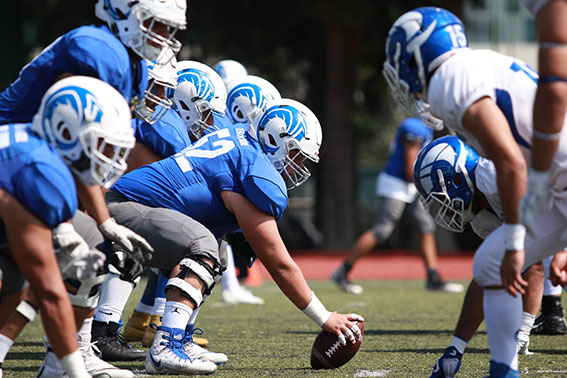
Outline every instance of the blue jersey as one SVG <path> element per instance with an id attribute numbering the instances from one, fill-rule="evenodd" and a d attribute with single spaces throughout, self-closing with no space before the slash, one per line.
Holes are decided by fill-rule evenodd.
<path id="1" fill-rule="evenodd" d="M 83 26 L 68 32 L 56 40 L 20 71 L 19 78 L 0 94 L 0 124 L 26 122 L 31 122 L 33 117 L 38 110 L 43 95 L 61 74 L 68 73 L 98 78 L 112 86 L 120 92 L 128 102 L 135 97 L 141 98 L 146 88 L 148 79 L 146 63 L 142 60 L 134 64 L 130 59 L 127 48 L 109 30 L 106 26 Z"/>
<path id="2" fill-rule="evenodd" d="M 127 174 L 117 181 L 112 190 L 123 195 L 129 199 L 149 206 L 169 208 L 185 214 L 198 221 L 210 230 L 215 236 L 220 237 L 239 228 L 236 218 L 226 208 L 221 197 L 221 191 L 232 191 L 240 194 L 247 198 L 261 210 L 271 215 L 276 219 L 280 219 L 288 203 L 287 190 L 283 179 L 260 148 L 259 144 L 250 137 L 244 127 L 224 128 L 204 136 L 188 148 L 177 154 L 165 159 L 137 169 Z"/>
<path id="3" fill-rule="evenodd" d="M 145 145 L 162 158 L 168 157 L 183 150 L 191 144 L 191 142 L 188 131 L 182 119 L 176 111 L 169 109 L 159 121 L 152 125 L 146 122 L 136 119 L 132 120 L 135 132 L 136 141 Z"/>
<path id="4" fill-rule="evenodd" d="M 427 126 L 418 118 L 407 118 L 400 124 L 390 147 L 390 155 L 384 172 L 390 175 L 401 179 L 407 182 L 404 166 L 404 141 L 408 141 L 416 144 L 420 144 L 420 148 L 422 148 L 427 144 L 433 140 L 433 130 Z"/>
<path id="5" fill-rule="evenodd" d="M 8 124 L 0 127 L 0 187 L 9 193 L 36 216 L 52 228 L 60 223 L 71 219 L 78 207 L 76 188 L 72 174 L 59 155 L 49 144 L 31 131 L 31 124 Z"/>
<path id="6" fill-rule="evenodd" d="M 231 120 L 226 114 L 221 116 L 213 113 L 214 123 L 219 129 L 231 126 L 233 124 Z"/>

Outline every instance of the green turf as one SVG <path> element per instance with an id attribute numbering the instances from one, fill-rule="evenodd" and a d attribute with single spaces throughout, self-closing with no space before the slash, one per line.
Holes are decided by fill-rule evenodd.
<path id="1" fill-rule="evenodd" d="M 264 306 L 243 305 L 235 306 L 223 306 L 220 301 L 220 289 L 216 290 L 200 313 L 197 325 L 204 329 L 212 350 L 226 353 L 230 360 L 214 374 L 218 377 L 344 377 L 368 376 L 401 377 L 427 377 L 436 360 L 449 343 L 464 294 L 433 293 L 425 291 L 423 282 L 407 281 L 388 282 L 363 282 L 365 293 L 358 296 L 344 294 L 327 282 L 311 282 L 312 287 L 329 309 L 345 312 L 357 312 L 365 317 L 365 336 L 361 349 L 352 361 L 339 369 L 319 371 L 311 369 L 309 363 L 310 348 L 319 328 L 290 303 L 272 282 L 268 282 L 253 292 L 267 300 Z M 520 356 L 520 369 L 526 376 L 549 377 L 567 377 L 566 338 L 561 336 L 532 336 L 531 348 L 536 354 L 532 356 Z M 41 323 L 37 320 L 26 328 L 10 352 L 4 365 L 4 377 L 32 377 L 43 360 Z M 487 372 L 489 358 L 486 335 L 483 326 L 465 352 L 459 377 L 483 377 Z M 128 317 L 142 292 L 138 288 L 130 301 L 124 317 Z M 135 363 L 117 363 L 122 367 L 132 369 L 142 374 L 143 362 Z"/>

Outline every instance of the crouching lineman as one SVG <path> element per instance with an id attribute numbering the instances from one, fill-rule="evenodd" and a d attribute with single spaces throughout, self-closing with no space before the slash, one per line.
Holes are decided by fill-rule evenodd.
<path id="1" fill-rule="evenodd" d="M 58 247 L 57 256 L 63 276 L 76 280 L 90 281 L 104 262 L 104 254 L 89 247 L 68 222 L 77 208 L 77 193 L 73 176 L 84 185 L 103 184 L 111 185 L 124 171 L 124 158 L 134 143 L 133 132 L 130 126 L 130 111 L 123 97 L 113 88 L 98 79 L 76 76 L 60 80 L 46 92 L 32 124 L 9 124 L 1 127 L 5 142 L 1 156 L 2 171 L 8 173 L 0 178 L 0 212 L 8 238 L 11 254 L 22 273 L 28 280 L 38 303 L 47 335 L 65 373 L 70 377 L 90 377 L 77 349 L 76 332 L 71 304 L 53 253 L 53 239 Z M 3 274 L 18 274 L 13 269 Z M 19 282 L 16 276 L 10 283 Z"/>
<path id="2" fill-rule="evenodd" d="M 181 153 L 131 172 L 118 182 L 107 195 L 108 206 L 116 220 L 144 236 L 157 250 L 148 265 L 172 271 L 167 287 L 167 301 L 162 323 L 146 359 L 146 370 L 152 373 L 212 373 L 216 368 L 215 363 L 189 358 L 184 347 L 186 334 L 185 328 L 194 310 L 200 307 L 220 277 L 224 265 L 216 239 L 228 232 L 241 228 L 246 238 L 277 284 L 293 303 L 325 330 L 337 334 L 346 343 L 347 338 L 353 342 L 360 331 L 354 322 L 364 320 L 357 314 L 346 315 L 329 312 L 311 291 L 298 267 L 290 257 L 277 229 L 276 220 L 280 218 L 288 203 L 286 185 L 294 187 L 304 182 L 310 175 L 303 163 L 307 159 L 317 162 L 322 130 L 316 118 L 306 107 L 292 100 L 282 100 L 266 111 L 256 125 L 255 140 L 245 128 L 238 127 L 221 129 L 206 135 Z"/>

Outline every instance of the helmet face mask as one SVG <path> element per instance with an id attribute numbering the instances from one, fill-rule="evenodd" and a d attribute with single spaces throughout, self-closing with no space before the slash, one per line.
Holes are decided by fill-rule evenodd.
<path id="1" fill-rule="evenodd" d="M 476 188 L 475 183 L 475 172 L 479 157 L 477 153 L 455 136 L 446 136 L 433 141 L 420 152 L 416 161 L 414 169 L 414 182 L 420 194 L 425 208 L 430 210 L 434 215 L 436 223 L 442 227 L 454 232 L 463 232 L 466 224 L 470 222 L 474 217 L 472 206 Z"/>
<path id="2" fill-rule="evenodd" d="M 454 14 L 442 8 L 422 7 L 406 13 L 399 17 L 390 29 L 386 45 L 386 60 L 383 65 L 383 74 L 390 88 L 394 98 L 408 115 L 417 116 L 426 111 L 418 101 L 427 101 L 427 82 L 431 74 L 444 62 L 461 49 L 467 48 L 468 43 L 463 24 Z"/>
<path id="3" fill-rule="evenodd" d="M 170 48 L 175 54 L 181 49 L 181 44 L 175 37 L 177 30 L 186 28 L 186 0 L 141 0 L 137 1 L 125 0 L 98 0 L 95 6 L 95 15 L 107 24 L 113 33 L 117 35 L 123 43 L 142 58 L 150 62 L 156 62 L 161 52 Z M 166 60 L 157 64 L 166 64 Z"/>
<path id="4" fill-rule="evenodd" d="M 304 163 L 308 160 L 317 163 L 319 159 L 319 151 L 322 140 L 322 131 L 319 122 L 314 114 L 304 105 L 294 100 L 288 99 L 275 100 L 258 120 L 251 126 L 251 132 L 259 142 L 262 149 L 286 182 L 288 191 L 304 183 L 311 175 Z"/>
<path id="5" fill-rule="evenodd" d="M 106 188 L 110 187 L 126 170 L 126 159 L 130 150 L 135 144 L 129 107 L 123 97 L 111 86 L 95 78 L 80 76 L 72 76 L 56 82 L 44 95 L 38 113 L 34 116 L 32 128 L 36 133 L 52 145 L 77 177 L 86 185 L 100 185 Z"/>
<path id="6" fill-rule="evenodd" d="M 177 86 L 177 76 L 175 66 L 175 57 L 164 65 L 156 65 L 149 67 L 148 71 L 149 77 L 148 85 L 143 97 L 139 100 L 134 110 L 136 117 L 150 124 L 153 124 L 162 118 L 171 107 L 173 103 L 170 97 Z M 167 50 L 168 54 L 173 52 Z M 161 57 L 167 54 L 162 54 Z"/>
<path id="7" fill-rule="evenodd" d="M 226 108 L 226 89 L 220 76 L 209 67 L 199 62 L 193 61 L 184 61 L 176 63 L 178 84 L 173 94 L 173 99 L 174 107 L 183 120 L 188 130 L 191 134 L 197 138 L 201 137 L 203 133 L 213 131 L 219 129 L 214 124 L 213 115 L 224 116 Z"/>

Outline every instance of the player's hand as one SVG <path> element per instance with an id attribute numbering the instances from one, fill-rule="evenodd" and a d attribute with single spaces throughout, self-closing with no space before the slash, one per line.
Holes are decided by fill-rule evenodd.
<path id="1" fill-rule="evenodd" d="M 53 238 L 55 251 L 61 272 L 64 278 L 81 279 L 94 276 L 104 264 L 106 258 L 105 254 L 95 249 L 90 249 L 82 237 L 77 233 L 72 224 L 68 223 L 62 223 L 53 229 Z"/>
<path id="2" fill-rule="evenodd" d="M 357 314 L 341 314 L 334 312 L 330 317 L 325 324 L 321 327 L 326 331 L 337 335 L 342 345 L 347 345 L 347 339 L 354 344 L 361 334 L 361 330 L 356 323 L 365 321 L 363 317 Z"/>
<path id="3" fill-rule="evenodd" d="M 536 236 L 535 218 L 537 214 L 545 209 L 545 204 L 549 191 L 549 172 L 530 169 L 529 175 L 527 192 L 521 200 L 520 205 L 520 221 L 526 228 L 526 229 L 532 236 Z"/>
<path id="4" fill-rule="evenodd" d="M 98 227 L 104 236 L 106 238 L 117 243 L 127 250 L 127 252 L 133 253 L 138 250 L 142 253 L 145 260 L 150 260 L 154 251 L 150 244 L 142 237 L 124 226 L 117 224 L 113 218 L 109 218 Z"/>
<path id="5" fill-rule="evenodd" d="M 524 250 L 511 251 L 507 250 L 503 258 L 500 269 L 500 273 L 503 285 L 506 291 L 513 296 L 516 297 L 517 293 L 525 294 L 525 288 L 528 284 L 521 275 L 524 264 L 525 257 Z"/>
<path id="6" fill-rule="evenodd" d="M 563 251 L 556 253 L 551 263 L 550 268 L 550 278 L 553 285 L 558 285 L 563 286 L 567 285 L 567 251 Z"/>

